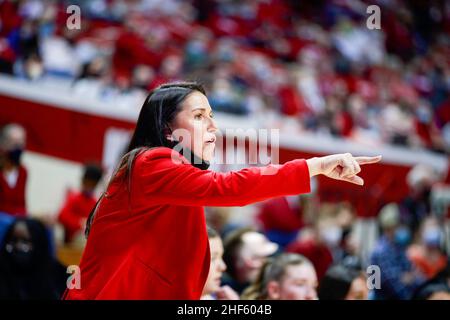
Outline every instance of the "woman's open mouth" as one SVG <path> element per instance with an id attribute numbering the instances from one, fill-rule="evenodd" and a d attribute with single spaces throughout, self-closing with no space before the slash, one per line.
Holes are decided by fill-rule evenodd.
<path id="1" fill-rule="evenodd" d="M 214 137 L 210 138 L 210 139 L 205 141 L 205 143 L 210 144 L 211 144 L 215 143 L 216 139 L 216 137 Z"/>

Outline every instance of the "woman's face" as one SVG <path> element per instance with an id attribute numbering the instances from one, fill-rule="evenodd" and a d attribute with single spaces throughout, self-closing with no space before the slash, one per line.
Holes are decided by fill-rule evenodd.
<path id="1" fill-rule="evenodd" d="M 13 226 L 13 231 L 10 237 L 6 241 L 5 249 L 8 255 L 15 267 L 21 270 L 28 270 L 33 267 L 35 262 L 34 259 L 35 254 L 33 254 L 33 244 L 30 232 L 25 222 L 18 222 Z"/>
<path id="2" fill-rule="evenodd" d="M 368 298 L 368 288 L 365 279 L 362 277 L 358 277 L 353 280 L 350 288 L 345 299 L 348 300 L 367 300 Z"/>
<path id="3" fill-rule="evenodd" d="M 222 258 L 223 256 L 223 247 L 221 239 L 219 237 L 215 237 L 209 240 L 210 245 L 211 259 L 210 269 L 207 280 L 204 287 L 203 291 L 203 295 L 210 294 L 216 292 L 220 289 L 221 279 L 223 273 L 226 269 L 226 266 Z"/>
<path id="4" fill-rule="evenodd" d="M 187 96 L 182 105 L 182 109 L 175 118 L 172 124 L 172 137 L 178 141 L 184 147 L 191 149 L 196 156 L 206 161 L 210 161 L 213 157 L 215 146 L 217 126 L 213 118 L 212 110 L 205 95 L 197 91 L 195 91 Z"/>
<path id="5" fill-rule="evenodd" d="M 273 286 L 268 291 L 270 299 L 285 300 L 317 300 L 317 287 L 318 283 L 316 273 L 313 267 L 310 264 L 304 263 L 302 264 L 286 266 L 285 274 L 279 282 L 272 281 L 269 285 Z"/>

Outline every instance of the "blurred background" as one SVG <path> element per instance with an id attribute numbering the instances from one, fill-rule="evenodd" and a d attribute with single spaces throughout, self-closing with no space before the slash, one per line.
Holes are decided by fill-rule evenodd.
<path id="1" fill-rule="evenodd" d="M 448 260 L 450 247 L 450 173 L 448 169 L 450 146 L 450 2 L 443 0 L 418 1 L 395 0 L 326 0 L 310 1 L 288 0 L 99 0 L 86 1 L 26 0 L 0 0 L 0 213 L 0 297 L 28 298 L 39 297 L 57 298 L 65 284 L 65 266 L 79 263 L 85 241 L 83 233 L 86 218 L 128 143 L 140 108 L 149 91 L 161 84 L 179 80 L 194 80 L 206 85 L 209 100 L 224 138 L 226 129 L 279 129 L 279 162 L 328 154 L 350 152 L 354 155 L 384 155 L 381 164 L 370 166 L 361 174 L 366 183 L 363 188 L 319 177 L 312 180 L 312 194 L 276 199 L 240 208 L 206 208 L 207 221 L 224 240 L 227 271 L 221 278 L 240 294 L 255 278 L 232 264 L 261 269 L 265 258 L 274 252 L 257 253 L 255 242 L 246 249 L 246 240 L 277 244 L 277 253 L 290 252 L 306 257 L 313 265 L 317 280 L 314 291 L 324 298 L 339 285 L 350 290 L 353 279 L 347 279 L 351 269 L 358 271 L 356 278 L 367 278 L 366 267 L 375 264 L 381 268 L 381 290 L 368 290 L 359 296 L 365 299 L 407 299 L 450 298 L 450 288 Z M 248 144 L 259 140 L 243 135 L 236 137 L 236 150 L 217 149 L 216 157 L 250 156 Z M 371 14 L 366 11 L 370 4 L 380 7 L 380 29 L 368 29 L 366 22 Z M 214 171 L 240 170 L 244 164 L 214 164 Z M 248 226 L 264 238 L 241 237 Z M 79 7 L 79 18 L 74 15 L 71 5 Z M 346 272 L 335 272 L 335 266 L 346 268 Z M 32 279 L 27 287 L 22 279 Z M 8 261 L 17 253 L 14 264 Z M 332 284 L 321 282 L 331 277 Z"/>

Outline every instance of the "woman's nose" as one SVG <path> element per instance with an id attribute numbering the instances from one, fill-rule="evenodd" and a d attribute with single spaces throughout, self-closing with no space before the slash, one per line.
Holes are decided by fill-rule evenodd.
<path id="1" fill-rule="evenodd" d="M 219 269 L 223 272 L 226 271 L 227 267 L 224 261 L 222 259 L 219 266 L 221 268 Z"/>
<path id="2" fill-rule="evenodd" d="M 208 127 L 208 132 L 216 132 L 218 129 L 216 122 L 213 118 L 209 118 L 210 122 L 209 120 Z"/>

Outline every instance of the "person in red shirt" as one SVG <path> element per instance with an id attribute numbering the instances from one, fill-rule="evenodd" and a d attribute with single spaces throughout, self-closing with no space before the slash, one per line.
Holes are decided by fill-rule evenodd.
<path id="1" fill-rule="evenodd" d="M 84 229 L 85 224 L 90 212 L 97 202 L 97 199 L 94 194 L 94 191 L 98 183 L 102 177 L 102 169 L 98 166 L 94 164 L 87 164 L 84 168 L 84 172 L 82 180 L 82 186 L 80 191 L 69 191 L 66 200 L 61 209 L 58 215 L 58 219 L 64 228 L 64 239 L 65 243 L 70 243 L 76 234 Z"/>
<path id="2" fill-rule="evenodd" d="M 122 159 L 103 195 L 89 216 L 86 228 L 87 242 L 78 271 L 72 278 L 62 299 L 200 299 L 210 269 L 210 252 L 203 206 L 242 206 L 269 198 L 310 192 L 310 178 L 315 175 L 324 174 L 332 178 L 363 185 L 363 181 L 358 175 L 361 164 L 378 162 L 382 157 L 354 157 L 350 154 L 341 154 L 307 159 L 297 159 L 281 165 L 270 164 L 264 167 L 253 167 L 234 172 L 222 173 L 207 170 L 214 153 L 217 127 L 204 88 L 198 84 L 182 82 L 163 85 L 150 92 L 142 108 L 127 152 Z"/>
<path id="3" fill-rule="evenodd" d="M 304 256 L 310 260 L 314 266 L 317 274 L 317 278 L 321 280 L 330 266 L 331 266 L 333 262 L 333 258 L 332 253 L 326 244 L 320 238 L 316 230 L 312 228 L 304 228 L 297 239 L 292 242 L 286 246 L 286 252 L 295 253 Z"/>
<path id="4" fill-rule="evenodd" d="M 283 248 L 289 243 L 295 239 L 299 230 L 304 226 L 303 215 L 303 202 L 299 196 L 295 195 L 296 196 L 283 197 L 271 199 L 263 203 L 256 217 L 257 221 L 261 223 L 264 231 L 266 235 L 270 240 L 275 242 Z"/>
<path id="5" fill-rule="evenodd" d="M 21 156 L 24 150 L 26 143 L 26 133 L 24 128 L 17 124 L 9 124 L 4 127 L 0 134 L 0 211 L 15 216 L 25 216 L 27 211 L 26 206 L 25 191 L 27 179 L 27 170 L 21 164 Z"/>

